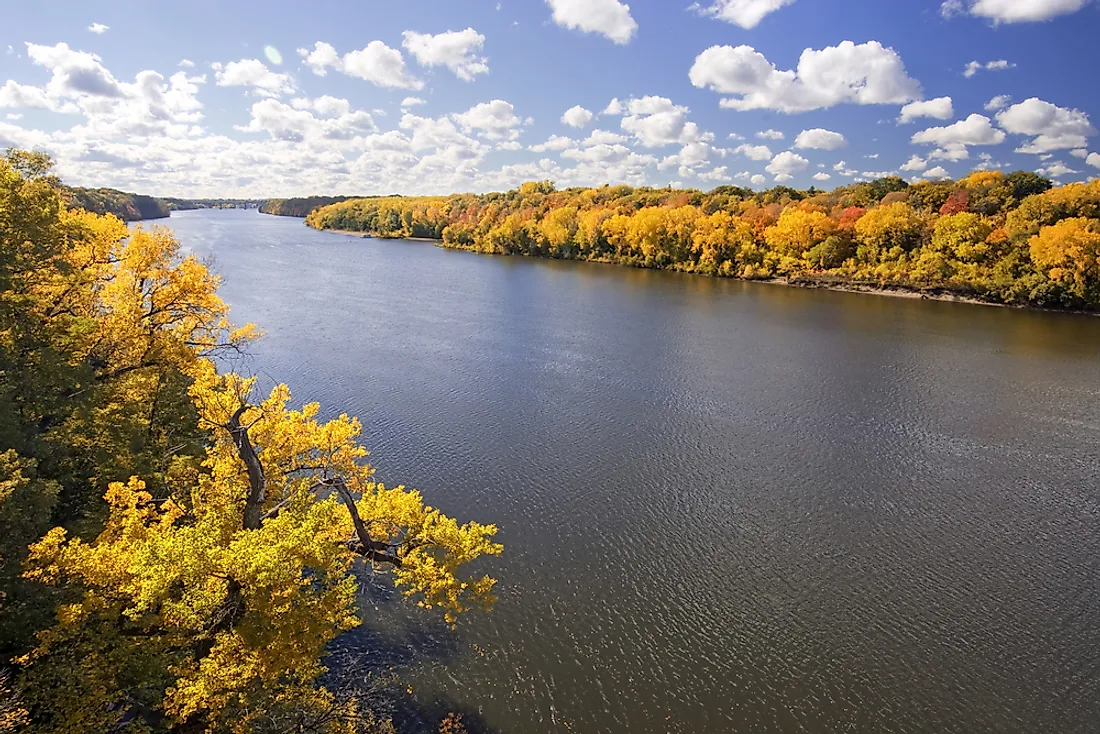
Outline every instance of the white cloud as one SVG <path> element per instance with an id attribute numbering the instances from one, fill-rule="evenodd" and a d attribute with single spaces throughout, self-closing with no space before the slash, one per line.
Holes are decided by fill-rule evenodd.
<path id="1" fill-rule="evenodd" d="M 925 170 L 929 164 L 926 161 L 917 155 L 913 155 L 907 162 L 900 167 L 900 170 L 904 171 L 913 172 Z"/>
<path id="2" fill-rule="evenodd" d="M 626 142 L 628 138 L 622 135 L 608 131 L 596 129 L 580 144 L 584 146 L 602 144 L 616 144 Z"/>
<path id="3" fill-rule="evenodd" d="M 958 143 L 945 143 L 943 146 L 932 150 L 927 156 L 928 160 L 945 160 L 954 162 L 969 159 L 969 150 L 966 144 Z"/>
<path id="4" fill-rule="evenodd" d="M 732 179 L 726 166 L 721 166 L 706 172 L 698 173 L 698 179 L 706 181 L 717 182 L 728 181 Z"/>
<path id="5" fill-rule="evenodd" d="M 582 128 L 588 125 L 592 120 L 594 116 L 592 112 L 578 105 L 567 110 L 561 118 L 561 122 L 575 128 Z"/>
<path id="6" fill-rule="evenodd" d="M 954 114 L 953 104 L 950 95 L 929 100 L 912 102 L 902 107 L 898 122 L 904 124 L 919 118 L 925 117 L 943 120 L 952 118 Z"/>
<path id="7" fill-rule="evenodd" d="M 87 27 L 89 31 L 95 34 L 102 34 L 109 30 L 109 26 L 96 22 Z"/>
<path id="8" fill-rule="evenodd" d="M 1100 154 L 1096 153 L 1090 153 L 1085 160 L 1088 165 L 1098 168 L 1100 168 Z"/>
<path id="9" fill-rule="evenodd" d="M 921 97 L 920 85 L 908 76 L 901 58 L 894 50 L 874 41 L 858 45 L 845 41 L 838 45 L 820 50 L 807 49 L 803 51 L 796 70 L 780 71 L 764 56 L 749 46 L 714 46 L 702 52 L 696 59 L 688 77 L 694 86 L 736 96 L 722 99 L 721 107 L 737 110 L 768 109 L 791 113 L 828 108 L 840 104 L 902 104 Z"/>
<path id="10" fill-rule="evenodd" d="M 22 119 L 23 115 L 19 113 L 8 113 L 4 116 L 7 120 L 16 121 Z"/>
<path id="11" fill-rule="evenodd" d="M 768 130 L 757 132 L 756 137 L 761 139 L 778 140 L 782 140 L 786 137 L 783 132 L 773 129 L 768 129 Z"/>
<path id="12" fill-rule="evenodd" d="M 342 63 L 339 54 L 331 44 L 321 41 L 316 41 L 314 49 L 298 48 L 297 52 L 317 76 L 326 76 L 328 67 L 340 68 Z"/>
<path id="13" fill-rule="evenodd" d="M 614 98 L 600 114 L 612 116 L 618 116 L 623 115 L 624 109 L 618 98 Z"/>
<path id="14" fill-rule="evenodd" d="M 55 104 L 42 88 L 27 85 L 23 85 L 9 79 L 0 89 L 0 109 L 6 108 L 15 109 L 55 109 Z"/>
<path id="15" fill-rule="evenodd" d="M 46 88 L 47 94 L 54 99 L 66 96 L 83 96 L 113 98 L 121 98 L 123 94 L 122 86 L 102 64 L 99 56 L 85 52 L 72 50 L 66 43 L 59 43 L 52 47 L 27 43 L 28 56 L 35 63 L 50 69 L 53 75 Z"/>
<path id="16" fill-rule="evenodd" d="M 408 72 L 403 56 L 399 50 L 390 47 L 380 41 L 374 40 L 362 49 L 353 51 L 341 56 L 331 44 L 321 41 L 315 42 L 313 49 L 300 48 L 296 51 L 317 76 L 326 76 L 329 68 L 337 69 L 347 75 L 361 79 L 383 88 L 399 88 L 417 90 L 424 88 L 424 82 Z"/>
<path id="17" fill-rule="evenodd" d="M 529 147 L 531 150 L 536 152 L 557 151 L 562 151 L 577 146 L 576 141 L 568 137 L 553 135 L 546 142 Z"/>
<path id="18" fill-rule="evenodd" d="M 1078 158 L 1085 159 L 1090 155 L 1087 149 L 1082 148 L 1080 149 L 1075 149 L 1070 151 L 1070 155 Z"/>
<path id="19" fill-rule="evenodd" d="M 425 83 L 408 73 L 401 51 L 389 47 L 382 42 L 377 40 L 369 43 L 365 48 L 345 54 L 341 61 L 341 68 L 344 73 L 370 82 L 377 86 L 385 88 L 400 88 L 421 90 Z"/>
<path id="20" fill-rule="evenodd" d="M 187 68 L 193 68 L 195 65 L 195 63 L 189 59 L 185 58 L 178 63 L 178 67 Z"/>
<path id="21" fill-rule="evenodd" d="M 281 74 L 270 70 L 267 66 L 257 59 L 244 59 L 226 64 L 215 63 L 210 66 L 215 70 L 216 85 L 221 86 L 243 86 L 252 88 L 256 93 L 262 96 L 274 97 L 294 92 L 297 88 L 293 78 L 288 74 Z"/>
<path id="22" fill-rule="evenodd" d="M 465 81 L 472 81 L 477 75 L 489 73 L 488 59 L 479 55 L 484 45 L 485 37 L 472 28 L 468 28 L 462 31 L 451 31 L 434 35 L 405 31 L 403 46 L 424 67 L 446 66 L 459 78 Z"/>
<path id="23" fill-rule="evenodd" d="M 801 149 L 834 150 L 847 146 L 847 141 L 842 134 L 820 128 L 815 128 L 802 131 L 795 140 L 794 147 Z"/>
<path id="24" fill-rule="evenodd" d="M 1036 136 L 1032 141 L 1018 148 L 1016 152 L 1038 154 L 1059 150 L 1087 147 L 1087 138 L 1097 133 L 1085 113 L 1075 109 L 1063 108 L 1037 98 L 1030 98 L 998 113 L 996 117 L 1001 127 L 1010 133 Z"/>
<path id="25" fill-rule="evenodd" d="M 853 176 L 858 172 L 848 167 L 846 161 L 842 160 L 833 166 L 833 170 L 841 175 L 849 177 Z"/>
<path id="26" fill-rule="evenodd" d="M 962 158 L 966 157 L 965 146 L 999 145 L 1006 137 L 1004 132 L 993 127 L 989 118 L 979 114 L 972 115 L 949 126 L 928 128 L 913 135 L 910 141 L 916 144 L 932 144 L 953 152 L 957 156 L 961 153 Z M 931 157 L 938 157 L 935 150 Z"/>
<path id="27" fill-rule="evenodd" d="M 505 141 L 497 144 L 496 148 L 500 150 L 514 151 L 518 151 L 523 149 L 522 145 L 516 141 Z"/>
<path id="28" fill-rule="evenodd" d="M 1011 101 L 1011 96 L 1007 95 L 998 95 L 989 100 L 984 107 L 985 110 L 994 112 L 1005 108 Z"/>
<path id="29" fill-rule="evenodd" d="M 792 151 L 785 151 L 776 155 L 772 160 L 765 168 L 766 171 L 776 176 L 778 181 L 780 176 L 791 176 L 796 173 L 806 170 L 809 165 L 809 161 L 796 153 Z"/>
<path id="30" fill-rule="evenodd" d="M 765 145 L 755 145 L 743 144 L 734 148 L 734 153 L 740 153 L 753 160 L 769 160 L 774 156 L 769 147 Z"/>
<path id="31" fill-rule="evenodd" d="M 1053 178 L 1057 178 L 1065 175 L 1078 173 L 1079 172 L 1068 167 L 1061 161 L 1057 161 L 1035 170 L 1038 173 Z"/>
<path id="32" fill-rule="evenodd" d="M 926 178 L 933 179 L 938 179 L 940 180 L 950 178 L 949 172 L 941 166 L 937 166 L 924 172 L 922 175 Z"/>
<path id="33" fill-rule="evenodd" d="M 831 180 L 832 176 L 830 174 L 823 172 L 818 172 L 813 175 L 813 180 L 822 182 Z"/>
<path id="34" fill-rule="evenodd" d="M 967 78 L 972 78 L 980 71 L 984 70 L 991 71 L 1007 70 L 1015 67 L 1016 65 L 1005 60 L 995 60 L 989 62 L 983 63 L 976 61 L 969 62 L 963 72 L 963 76 Z"/>
<path id="35" fill-rule="evenodd" d="M 326 140 L 345 140 L 375 132 L 376 127 L 370 114 L 364 111 L 352 112 L 347 100 L 326 96 L 314 100 L 297 99 L 288 105 L 270 97 L 252 105 L 250 125 L 240 129 L 250 132 L 267 132 L 273 139 L 296 142 L 318 139 Z"/>
<path id="36" fill-rule="evenodd" d="M 700 14 L 713 17 L 739 26 L 745 29 L 755 28 L 766 16 L 794 2 L 794 0 L 714 0 L 713 4 L 703 9 L 697 4 L 693 6 Z"/>
<path id="37" fill-rule="evenodd" d="M 481 103 L 473 107 L 466 112 L 453 115 L 454 119 L 464 131 L 478 130 L 485 137 L 491 140 L 509 139 L 514 140 L 519 136 L 519 132 L 522 122 L 515 114 L 513 105 L 505 101 L 497 99 L 487 103 Z"/>
<path id="38" fill-rule="evenodd" d="M 1091 0 L 946 0 L 941 7 L 941 13 L 946 17 L 965 13 L 999 23 L 1036 22 L 1048 20 L 1055 17 L 1076 12 L 1083 8 Z"/>
<path id="39" fill-rule="evenodd" d="M 638 27 L 630 13 L 629 6 L 615 0 L 545 0 L 553 12 L 553 21 L 560 26 L 589 33 L 599 33 L 618 44 L 626 44 L 632 39 Z"/>
<path id="40" fill-rule="evenodd" d="M 424 99 L 410 96 L 403 99 L 400 105 L 403 108 L 407 108 L 419 105 L 427 104 Z"/>
<path id="41" fill-rule="evenodd" d="M 668 98 L 648 96 L 640 99 L 633 99 L 628 102 L 626 115 L 621 122 L 622 129 L 632 134 L 638 142 L 645 147 L 654 148 L 674 144 L 685 144 L 713 137 L 700 131 L 696 124 L 687 120 L 688 108 L 673 104 Z"/>
<path id="42" fill-rule="evenodd" d="M 764 185 L 767 181 L 766 177 L 761 174 L 756 174 L 751 177 L 750 181 L 753 185 L 760 186 Z"/>

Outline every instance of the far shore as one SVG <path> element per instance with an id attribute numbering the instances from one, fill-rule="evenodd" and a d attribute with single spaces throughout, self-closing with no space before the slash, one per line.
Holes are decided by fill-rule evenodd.
<path id="1" fill-rule="evenodd" d="M 1043 308 L 1035 306 L 999 303 L 938 289 L 923 289 L 901 285 L 882 285 L 818 278 L 811 276 L 803 276 L 794 279 L 776 278 L 749 281 L 738 277 L 728 279 L 789 287 L 920 300 L 929 300 L 1023 310 L 1100 316 L 1100 312 Z M 359 231 L 328 229 L 322 229 L 318 231 L 359 238 L 376 239 L 373 235 Z M 399 239 L 429 243 L 447 249 L 442 240 L 422 237 L 403 237 Z M 576 262 L 592 262 L 620 266 L 613 262 L 578 260 Z M 683 272 L 673 270 L 662 272 Z"/>

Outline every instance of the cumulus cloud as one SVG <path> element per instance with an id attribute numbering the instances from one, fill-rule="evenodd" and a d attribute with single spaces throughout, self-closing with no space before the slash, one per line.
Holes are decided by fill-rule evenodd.
<path id="1" fill-rule="evenodd" d="M 674 144 L 685 144 L 711 138 L 709 134 L 702 133 L 696 124 L 687 120 L 689 108 L 673 104 L 670 99 L 656 96 L 648 96 L 640 99 L 633 99 L 628 102 L 627 111 L 621 122 L 622 129 L 632 134 L 639 144 L 645 147 L 654 148 Z"/>
<path id="2" fill-rule="evenodd" d="M 779 70 L 763 55 L 750 46 L 713 46 L 702 52 L 696 59 L 689 73 L 690 80 L 694 86 L 733 96 L 721 100 L 721 107 L 735 110 L 770 109 L 790 113 L 828 108 L 841 104 L 904 104 L 922 96 L 919 83 L 908 76 L 901 58 L 894 50 L 874 41 L 858 45 L 845 40 L 841 44 L 820 50 L 804 49 L 796 70 Z"/>
<path id="3" fill-rule="evenodd" d="M 578 105 L 566 111 L 560 121 L 572 127 L 582 128 L 588 125 L 592 120 L 594 116 L 592 112 Z"/>
<path id="4" fill-rule="evenodd" d="M 764 185 L 767 181 L 766 177 L 761 174 L 756 174 L 751 177 L 750 181 L 753 185 L 758 186 Z"/>
<path id="5" fill-rule="evenodd" d="M 216 85 L 221 86 L 242 86 L 251 88 L 255 93 L 262 96 L 275 97 L 295 92 L 296 85 L 291 75 L 274 72 L 258 59 L 245 59 L 225 64 L 215 63 L 210 66 L 215 72 Z"/>
<path id="6" fill-rule="evenodd" d="M 461 31 L 449 31 L 435 35 L 404 31 L 403 46 L 417 61 L 420 65 L 426 67 L 443 66 L 451 70 L 460 79 L 471 82 L 478 74 L 485 74 L 489 72 L 488 60 L 480 54 L 486 38 L 471 27 Z"/>
<path id="7" fill-rule="evenodd" d="M 614 98 L 602 112 L 603 115 L 615 116 L 619 116 L 624 113 L 624 109 L 618 98 Z"/>
<path id="8" fill-rule="evenodd" d="M 1088 137 L 1096 135 L 1097 131 L 1091 124 L 1087 115 L 1079 110 L 1060 107 L 1037 98 L 1030 98 L 998 113 L 996 117 L 999 124 L 1004 130 L 1014 134 L 1036 136 L 1032 141 L 1018 148 L 1016 152 L 1038 154 L 1059 150 L 1086 147 Z"/>
<path id="9" fill-rule="evenodd" d="M 919 156 L 913 155 L 907 162 L 900 167 L 900 170 L 910 172 L 915 172 L 925 170 L 929 164 Z"/>
<path id="10" fill-rule="evenodd" d="M 699 173 L 698 178 L 703 181 L 716 182 L 728 181 L 732 178 L 728 171 L 728 167 L 724 166 L 720 166 L 708 171 Z"/>
<path id="11" fill-rule="evenodd" d="M 820 128 L 815 128 L 802 131 L 795 140 L 794 147 L 801 149 L 834 150 L 847 146 L 847 141 L 842 134 Z"/>
<path id="12" fill-rule="evenodd" d="M 387 88 L 402 88 L 418 90 L 423 88 L 425 83 L 408 73 L 401 52 L 390 47 L 378 40 L 369 43 L 365 48 L 345 54 L 342 60 L 341 69 L 345 74 L 366 80 L 377 86 Z"/>
<path id="13" fill-rule="evenodd" d="M 102 64 L 99 56 L 85 52 L 73 50 L 66 43 L 59 43 L 54 46 L 48 46 L 26 43 L 28 55 L 33 62 L 50 70 L 53 75 L 45 89 L 50 96 L 56 98 L 64 96 L 84 96 L 114 98 L 121 98 L 123 94 L 122 88 L 116 79 Z"/>
<path id="14" fill-rule="evenodd" d="M 407 108 L 419 105 L 427 104 L 423 98 L 409 96 L 403 99 L 400 105 L 403 108 Z"/>
<path id="15" fill-rule="evenodd" d="M 576 141 L 571 138 L 564 136 L 552 135 L 546 142 L 529 147 L 531 150 L 536 152 L 557 151 L 562 151 L 571 148 L 576 147 Z"/>
<path id="16" fill-rule="evenodd" d="M 1078 171 L 1070 168 L 1061 161 L 1056 161 L 1044 167 L 1036 169 L 1036 173 L 1053 178 L 1057 178 L 1065 175 L 1078 173 Z"/>
<path id="17" fill-rule="evenodd" d="M 1100 168 L 1100 154 L 1096 153 L 1090 153 L 1085 160 L 1088 165 L 1098 168 Z"/>
<path id="18" fill-rule="evenodd" d="M 989 71 L 994 71 L 1005 70 L 1015 68 L 1015 64 L 1011 63 L 1006 60 L 995 60 L 989 62 L 983 63 L 976 61 L 969 62 L 963 72 L 963 76 L 967 78 L 972 78 L 980 71 L 984 70 Z"/>
<path id="19" fill-rule="evenodd" d="M 830 174 L 823 172 L 818 172 L 813 175 L 813 180 L 822 182 L 831 180 L 832 176 Z"/>
<path id="20" fill-rule="evenodd" d="M 8 80 L 0 89 L 0 108 L 21 109 L 56 109 L 55 102 L 46 94 L 45 90 L 34 86 L 20 84 L 12 80 Z M 75 107 L 70 110 L 75 112 Z"/>
<path id="21" fill-rule="evenodd" d="M 313 49 L 301 48 L 297 49 L 298 53 L 317 76 L 326 76 L 329 68 L 338 70 L 349 76 L 365 80 L 381 88 L 398 88 L 419 90 L 424 87 L 424 82 L 408 72 L 403 55 L 398 49 L 391 48 L 381 41 L 375 40 L 362 49 L 349 52 L 341 56 L 331 44 L 321 41 L 315 42 Z"/>
<path id="22" fill-rule="evenodd" d="M 743 144 L 734 148 L 734 153 L 739 153 L 744 155 L 752 160 L 769 160 L 774 156 L 769 147 L 765 145 L 755 145 Z"/>
<path id="23" fill-rule="evenodd" d="M 792 151 L 785 151 L 776 155 L 772 160 L 765 168 L 766 171 L 776 176 L 776 180 L 780 180 L 780 177 L 785 177 L 787 181 L 796 173 L 806 170 L 809 165 L 809 161 L 803 157 Z"/>
<path id="24" fill-rule="evenodd" d="M 87 27 L 89 31 L 95 34 L 102 34 L 109 30 L 109 26 L 96 22 Z"/>
<path id="25" fill-rule="evenodd" d="M 940 165 L 924 172 L 922 175 L 926 178 L 940 180 L 950 178 L 950 173 Z"/>
<path id="26" fill-rule="evenodd" d="M 631 15 L 629 6 L 616 0 L 545 0 L 551 8 L 553 20 L 559 26 L 588 33 L 599 33 L 618 44 L 625 44 L 630 42 L 639 27 Z"/>
<path id="27" fill-rule="evenodd" d="M 766 16 L 794 2 L 794 0 L 715 0 L 712 4 L 704 8 L 696 4 L 692 8 L 696 10 L 702 15 L 710 16 L 737 25 L 745 29 L 755 28 Z"/>
<path id="28" fill-rule="evenodd" d="M 370 114 L 364 111 L 351 111 L 351 107 L 347 100 L 326 96 L 314 100 L 306 99 L 296 99 L 289 105 L 271 98 L 253 104 L 251 111 L 252 116 L 249 125 L 240 129 L 250 132 L 267 132 L 273 139 L 295 142 L 301 142 L 315 138 L 334 140 L 348 140 L 358 136 L 375 132 L 377 129 Z"/>
<path id="29" fill-rule="evenodd" d="M 761 139 L 778 140 L 782 140 L 786 137 L 783 132 L 773 129 L 768 129 L 768 130 L 757 132 L 756 137 Z"/>
<path id="30" fill-rule="evenodd" d="M 1007 95 L 999 95 L 990 99 L 984 106 L 984 110 L 995 112 L 1005 108 L 1011 101 L 1011 96 Z"/>
<path id="31" fill-rule="evenodd" d="M 994 127 L 989 118 L 978 114 L 972 114 L 965 119 L 948 126 L 928 128 L 913 135 L 910 141 L 916 144 L 928 144 L 941 146 L 931 153 L 929 157 L 950 160 L 960 160 L 968 157 L 967 146 L 983 146 L 1002 144 L 1006 137 L 1004 132 Z"/>
<path id="32" fill-rule="evenodd" d="M 990 20 L 996 23 L 1012 23 L 1045 21 L 1055 17 L 1077 12 L 1088 4 L 1091 0 L 946 0 L 941 6 L 941 13 L 945 18 L 961 14 L 966 14 Z"/>
<path id="33" fill-rule="evenodd" d="M 597 129 L 581 142 L 582 146 L 602 144 L 614 144 L 626 142 L 628 138 L 622 135 L 608 131 Z"/>
<path id="34" fill-rule="evenodd" d="M 1087 149 L 1082 148 L 1080 149 L 1075 149 L 1070 151 L 1070 155 L 1079 158 L 1085 159 L 1090 155 Z"/>
<path id="35" fill-rule="evenodd" d="M 952 118 L 954 114 L 953 104 L 950 95 L 929 100 L 912 102 L 902 107 L 898 122 L 904 124 L 925 117 L 943 120 Z"/>
<path id="36" fill-rule="evenodd" d="M 505 101 L 497 99 L 487 103 L 480 103 L 463 113 L 455 114 L 454 118 L 461 128 L 467 132 L 476 130 L 490 140 L 515 139 L 519 136 L 522 121 L 515 113 L 513 105 Z"/>

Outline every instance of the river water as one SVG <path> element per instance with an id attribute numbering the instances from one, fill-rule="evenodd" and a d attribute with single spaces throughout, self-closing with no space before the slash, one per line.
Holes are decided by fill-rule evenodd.
<path id="1" fill-rule="evenodd" d="M 291 385 L 297 399 L 361 417 L 380 480 L 417 487 L 450 515 L 499 524 L 506 554 L 490 566 L 501 587 L 496 610 L 464 619 L 456 631 L 365 584 L 365 627 L 344 642 L 367 651 L 414 690 L 405 725 L 434 732 L 442 709 L 464 710 L 472 730 L 524 734 L 570 731 L 645 734 L 717 732 L 1100 732 L 1100 318 L 806 290 L 597 265 L 482 256 L 415 242 L 365 240 L 309 230 L 298 220 L 233 211 L 176 213 L 168 223 L 188 250 L 214 258 L 237 322 L 259 322 L 267 335 L 244 368 Z"/>

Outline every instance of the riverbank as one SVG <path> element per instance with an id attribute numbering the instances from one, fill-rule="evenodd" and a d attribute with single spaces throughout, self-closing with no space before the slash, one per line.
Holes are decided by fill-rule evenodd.
<path id="1" fill-rule="evenodd" d="M 1100 312 L 1069 309 L 1054 309 L 1025 304 L 1011 304 L 990 300 L 940 287 L 909 286 L 902 284 L 878 284 L 840 279 L 833 276 L 804 274 L 793 278 L 748 279 L 736 278 L 731 279 L 797 288 L 823 290 L 887 297 L 937 301 L 1005 308 L 1009 308 L 1100 316 Z M 318 231 L 346 236 L 368 239 L 400 239 L 429 243 L 445 249 L 455 249 L 486 254 L 466 248 L 451 248 L 441 240 L 421 237 L 379 238 L 375 235 L 354 230 L 322 229 Z M 577 260 L 577 262 L 587 262 L 626 267 L 638 267 L 605 260 Z M 725 277 L 721 276 L 711 276 L 672 269 L 671 272 L 682 272 L 709 277 Z"/>

